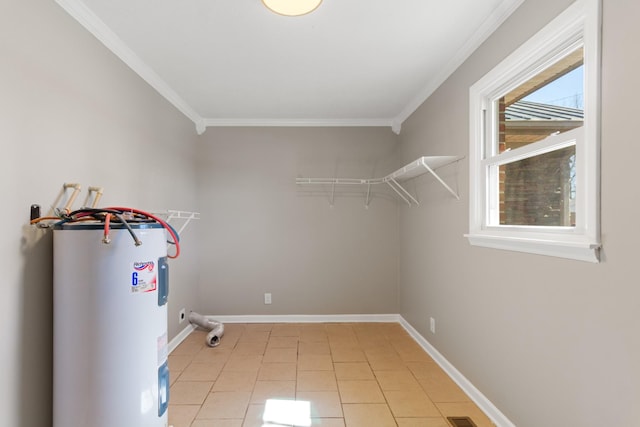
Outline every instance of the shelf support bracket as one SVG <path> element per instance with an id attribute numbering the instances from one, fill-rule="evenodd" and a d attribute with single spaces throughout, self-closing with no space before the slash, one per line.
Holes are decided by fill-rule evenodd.
<path id="1" fill-rule="evenodd" d="M 368 185 L 366 197 L 365 204 L 365 208 L 367 208 L 368 209 L 370 201 L 370 196 L 371 184 L 369 181 Z"/>
<path id="2" fill-rule="evenodd" d="M 391 176 L 390 181 L 391 181 L 408 197 L 417 205 L 419 206 L 420 203 L 402 186 L 393 178 Z M 411 207 L 411 203 L 407 201 L 407 199 L 403 197 L 407 202 Z"/>
<path id="3" fill-rule="evenodd" d="M 460 200 L 460 197 L 457 192 L 456 192 L 447 184 L 445 182 L 438 174 L 436 174 L 434 170 L 430 168 L 424 160 L 425 159 L 421 159 L 421 163 L 427 171 L 439 181 L 457 200 Z"/>
<path id="4" fill-rule="evenodd" d="M 331 196 L 330 201 L 330 207 L 332 208 L 334 207 L 334 203 L 335 189 L 336 182 L 334 181 L 332 184 Z"/>
<path id="5" fill-rule="evenodd" d="M 428 172 L 452 195 L 458 200 L 460 200 L 460 195 L 440 177 L 435 171 L 439 168 L 461 160 L 465 156 L 424 156 L 408 164 L 396 171 L 382 178 L 357 179 L 341 178 L 296 178 L 296 184 L 303 184 L 324 185 L 331 184 L 330 203 L 331 207 L 334 207 L 335 193 L 335 185 L 367 185 L 365 204 L 365 208 L 368 208 L 372 198 L 371 185 L 375 185 L 385 183 L 409 206 L 420 205 L 419 201 L 404 187 L 399 182 L 403 182 L 414 178 Z"/>
<path id="6" fill-rule="evenodd" d="M 399 197 L 400 197 L 410 206 L 411 204 L 409 200 L 393 185 L 392 186 L 391 181 L 386 181 L 389 186 L 394 190 Z"/>

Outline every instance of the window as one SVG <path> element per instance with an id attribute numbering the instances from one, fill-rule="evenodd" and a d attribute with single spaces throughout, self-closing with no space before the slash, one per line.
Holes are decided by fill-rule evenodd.
<path id="1" fill-rule="evenodd" d="M 470 88 L 470 229 L 468 236 L 470 244 L 595 262 L 599 261 L 599 69 L 600 32 L 599 0 L 578 0 L 565 11 Z"/>

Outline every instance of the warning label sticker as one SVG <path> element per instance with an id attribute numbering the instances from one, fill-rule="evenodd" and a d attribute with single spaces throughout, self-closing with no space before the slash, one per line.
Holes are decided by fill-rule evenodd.
<path id="1" fill-rule="evenodd" d="M 157 363 L 159 367 L 167 360 L 168 356 L 168 339 L 166 331 L 165 333 L 157 338 L 157 355 L 158 359 Z"/>
<path id="2" fill-rule="evenodd" d="M 134 262 L 132 266 L 131 281 L 131 293 L 151 292 L 157 290 L 157 276 L 154 261 L 145 261 L 143 262 Z"/>

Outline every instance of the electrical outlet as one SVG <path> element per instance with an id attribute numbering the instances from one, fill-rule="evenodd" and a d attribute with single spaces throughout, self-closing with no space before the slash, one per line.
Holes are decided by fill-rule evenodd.
<path id="1" fill-rule="evenodd" d="M 267 305 L 272 303 L 272 297 L 271 293 L 265 293 L 264 296 L 264 304 L 268 304 Z"/>
<path id="2" fill-rule="evenodd" d="M 183 323 L 186 318 L 186 310 L 184 308 L 179 311 L 179 323 Z"/>
<path id="3" fill-rule="evenodd" d="M 435 334 L 436 332 L 436 328 L 435 319 L 432 317 L 430 317 L 430 329 L 431 333 Z"/>

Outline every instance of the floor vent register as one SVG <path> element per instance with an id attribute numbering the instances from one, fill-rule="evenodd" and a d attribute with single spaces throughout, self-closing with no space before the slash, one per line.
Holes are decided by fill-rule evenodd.
<path id="1" fill-rule="evenodd" d="M 468 417 L 448 417 L 447 419 L 453 427 L 477 427 L 475 423 Z"/>

